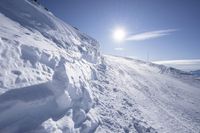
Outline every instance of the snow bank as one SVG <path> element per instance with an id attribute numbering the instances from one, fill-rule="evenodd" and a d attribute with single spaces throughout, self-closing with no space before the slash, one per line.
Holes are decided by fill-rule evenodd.
<path id="1" fill-rule="evenodd" d="M 98 117 L 92 114 L 93 102 L 93 98 L 88 80 L 93 79 L 93 73 L 92 69 L 99 59 L 99 45 L 97 41 L 75 29 L 71 26 L 64 23 L 42 7 L 32 1 L 24 0 L 17 1 L 13 0 L 9 1 L 3 0 L 0 3 L 0 56 L 0 66 L 1 70 L 0 75 L 0 132 L 25 132 L 29 131 L 34 132 L 86 132 L 93 131 L 98 127 L 99 123 Z"/>

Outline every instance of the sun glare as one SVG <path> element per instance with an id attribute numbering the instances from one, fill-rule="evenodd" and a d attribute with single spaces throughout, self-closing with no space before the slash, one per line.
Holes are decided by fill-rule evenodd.
<path id="1" fill-rule="evenodd" d="M 123 30 L 125 29 L 120 28 L 116 28 L 118 29 L 115 29 L 113 33 L 113 37 L 115 41 L 119 42 L 123 41 L 126 35 L 125 31 Z"/>

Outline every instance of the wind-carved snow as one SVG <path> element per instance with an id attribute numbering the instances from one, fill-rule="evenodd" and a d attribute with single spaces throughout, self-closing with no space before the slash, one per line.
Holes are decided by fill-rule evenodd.
<path id="1" fill-rule="evenodd" d="M 192 133 L 199 132 L 200 130 L 199 122 L 200 122 L 199 116 L 200 108 L 199 98 L 200 90 L 199 91 L 200 86 L 199 81 L 189 75 L 186 74 L 179 70 L 175 73 L 176 69 L 169 71 L 166 67 L 153 64 L 127 58 L 108 56 L 104 56 L 101 64 L 98 65 L 97 70 L 97 79 L 99 80 L 93 82 L 94 97 L 97 110 L 101 117 L 102 125 L 98 128 L 97 132 L 104 132 L 108 131 L 113 132 L 137 132 L 141 133 L 152 132 L 152 133 L 157 132 L 166 133 L 177 132 Z"/>
<path id="2" fill-rule="evenodd" d="M 34 2 L 27 0 L 1 0 L 0 5 L 0 88 L 0 132 L 11 133 L 22 132 L 37 133 L 71 133 L 78 132 L 82 133 L 103 132 L 114 132 L 157 133 L 155 132 L 168 133 L 174 132 L 183 133 L 196 133 L 200 131 L 200 97 L 200 85 L 199 80 L 189 73 L 172 68 L 127 58 L 100 55 L 98 42 L 92 38 L 74 28 L 55 17 L 51 12 L 47 11 L 41 6 Z"/>
<path id="3" fill-rule="evenodd" d="M 0 25 L 0 62 L 1 69 L 0 76 L 0 132 L 40 132 L 91 132 L 95 131 L 99 124 L 99 119 L 95 114 L 93 107 L 93 96 L 88 81 L 94 78 L 93 77 L 91 67 L 93 67 L 93 63 L 98 62 L 99 54 L 98 48 L 99 46 L 98 42 L 61 21 L 34 2 L 24 0 L 18 1 L 8 1 L 4 0 L 0 2 L 0 16 L 1 20 Z"/>

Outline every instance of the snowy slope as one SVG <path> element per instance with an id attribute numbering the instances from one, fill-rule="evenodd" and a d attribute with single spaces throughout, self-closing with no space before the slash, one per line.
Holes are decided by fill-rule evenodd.
<path id="1" fill-rule="evenodd" d="M 176 68 L 181 70 L 190 72 L 191 71 L 200 70 L 200 60 L 198 59 L 192 59 L 190 60 L 175 60 L 159 61 L 155 61 L 154 63 L 158 64 L 162 64 L 168 66 Z"/>
<path id="2" fill-rule="evenodd" d="M 109 56 L 104 56 L 104 62 L 98 66 L 98 80 L 93 82 L 93 87 L 97 101 L 97 111 L 101 116 L 102 124 L 99 129 L 99 132 L 104 132 L 108 131 L 113 132 L 137 132 L 141 133 L 146 132 L 173 133 L 171 132 L 184 133 L 195 133 L 200 131 L 200 93 L 200 85 L 198 80 L 196 80 L 191 76 L 186 73 L 180 73 L 180 70 L 173 69 L 162 66 L 144 62 L 142 61 L 119 57 Z"/>
<path id="3" fill-rule="evenodd" d="M 0 69 L 1 67 L 0 76 L 0 132 L 25 132 L 36 128 L 42 132 L 61 132 L 86 131 L 84 132 L 92 131 L 98 126 L 98 117 L 92 118 L 93 113 L 92 108 L 93 99 L 88 81 L 93 78 L 93 63 L 98 63 L 99 53 L 98 49 L 99 45 L 97 41 L 80 32 L 69 25 L 66 24 L 40 6 L 30 1 L 22 0 L 1 0 L 0 5 Z"/>
<path id="4" fill-rule="evenodd" d="M 28 0 L 0 0 L 0 7 L 0 90 L 0 132 L 7 133 L 21 133 L 25 132 L 34 133 L 68 133 L 79 132 L 83 133 L 94 132 L 104 133 L 105 132 L 131 132 L 142 133 L 151 132 L 170 133 L 174 132 L 183 133 L 198 133 L 200 130 L 200 82 L 187 72 L 159 65 L 144 62 L 127 58 L 100 55 L 98 42 L 94 39 L 86 35 L 55 17 L 51 12 L 47 11 L 41 6 Z"/>

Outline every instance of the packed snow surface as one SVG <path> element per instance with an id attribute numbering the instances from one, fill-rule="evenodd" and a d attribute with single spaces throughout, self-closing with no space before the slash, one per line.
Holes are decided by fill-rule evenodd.
<path id="1" fill-rule="evenodd" d="M 104 55 L 100 55 L 99 49 L 99 45 L 97 41 L 57 18 L 50 12 L 40 5 L 30 0 L 0 0 L 0 7 L 0 91 L 0 132 L 5 133 L 75 133 L 90 133 L 94 132 L 101 133 L 109 132 L 156 133 L 199 133 L 200 129 L 200 81 L 191 74 L 177 69 L 154 64 L 128 58 Z"/>

